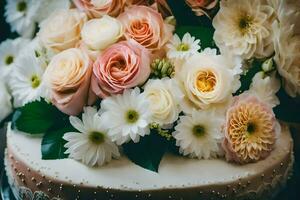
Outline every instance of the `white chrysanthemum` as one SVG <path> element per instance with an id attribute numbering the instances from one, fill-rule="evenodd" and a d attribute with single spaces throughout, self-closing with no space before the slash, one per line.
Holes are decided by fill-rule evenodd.
<path id="1" fill-rule="evenodd" d="M 70 4 L 71 5 L 69 0 L 37 0 L 41 2 L 40 4 L 41 4 L 35 16 L 35 21 L 40 22 L 47 18 L 50 14 L 56 10 L 66 9 L 70 8 Z"/>
<path id="2" fill-rule="evenodd" d="M 21 49 L 23 49 L 29 42 L 29 40 L 21 38 L 18 38 L 13 40 L 9 39 L 6 40 L 0 44 L 0 77 L 2 77 L 6 80 L 8 80 L 12 70 L 14 67 L 14 63 Z"/>
<path id="3" fill-rule="evenodd" d="M 139 142 L 140 136 L 144 136 L 150 134 L 149 124 L 151 120 L 151 113 L 149 109 L 149 102 L 146 98 L 144 94 L 140 94 L 139 88 L 136 88 L 132 90 L 125 90 L 123 94 L 116 95 L 108 97 L 101 102 L 101 108 L 100 113 L 104 113 L 102 115 L 104 123 L 109 127 L 109 133 L 112 137 L 113 141 L 117 141 L 117 144 L 122 144 L 129 141 L 129 140 L 133 140 L 135 143 Z"/>
<path id="4" fill-rule="evenodd" d="M 274 50 L 272 40 L 273 37 L 272 32 L 272 24 L 274 20 L 273 13 L 274 15 L 274 9 L 270 6 L 265 4 L 260 0 L 228 0 L 220 2 L 220 10 L 214 18 L 213 21 L 213 25 L 216 30 L 214 34 L 214 40 L 221 51 L 223 53 L 228 51 L 234 55 L 239 55 L 246 59 L 249 59 L 253 57 L 262 58 L 270 56 Z"/>
<path id="5" fill-rule="evenodd" d="M 43 76 L 44 70 L 41 66 L 38 60 L 32 52 L 33 51 L 23 51 L 19 56 L 15 63 L 15 66 L 12 73 L 10 82 L 9 83 L 12 94 L 14 98 L 14 106 L 17 107 L 25 105 L 25 104 L 36 100 L 40 100 L 41 96 L 47 98 L 47 91 L 43 81 Z"/>
<path id="6" fill-rule="evenodd" d="M 259 72 L 252 78 L 252 83 L 250 87 L 249 92 L 257 96 L 260 100 L 261 101 L 271 106 L 272 108 L 280 104 L 279 100 L 276 95 L 280 88 L 280 81 L 276 78 L 276 74 L 274 73 L 273 73 L 269 76 L 265 75 L 264 72 Z"/>
<path id="7" fill-rule="evenodd" d="M 189 34 L 191 33 L 185 33 L 181 41 L 177 34 L 174 34 L 173 38 L 170 40 L 169 44 L 167 44 L 168 51 L 167 52 L 167 57 L 172 60 L 181 59 L 186 59 L 197 53 L 200 48 L 200 40 L 198 39 L 196 39 Z"/>
<path id="8" fill-rule="evenodd" d="M 145 86 L 144 92 L 146 97 L 150 103 L 150 108 L 152 116 L 152 122 L 158 123 L 161 126 L 173 124 L 178 118 L 179 114 L 181 111 L 180 104 L 184 96 L 175 80 L 167 78 L 161 79 L 153 79 L 149 80 Z"/>
<path id="9" fill-rule="evenodd" d="M 220 145 L 223 135 L 221 132 L 221 127 L 224 120 L 224 115 L 217 115 L 213 110 L 210 109 L 206 110 L 198 110 L 200 111 L 193 110 L 192 115 L 181 116 L 178 124 L 175 128 L 175 132 L 173 132 L 173 136 L 176 140 L 176 145 L 180 147 L 180 152 L 185 156 L 195 157 L 200 159 L 202 158 L 206 159 L 213 158 L 222 153 Z"/>
<path id="10" fill-rule="evenodd" d="M 300 21 L 299 23 L 300 15 L 300 11 L 299 7 L 290 6 L 282 4 L 278 9 L 277 15 L 278 19 L 273 25 L 274 35 L 274 40 L 275 54 L 274 59 L 279 73 L 283 79 L 283 85 L 286 91 L 290 96 L 294 97 L 300 94 L 300 32 Z M 292 22 L 298 22 L 296 24 Z"/>
<path id="11" fill-rule="evenodd" d="M 65 153 L 69 155 L 70 158 L 80 161 L 85 164 L 89 166 L 94 166 L 96 165 L 101 166 L 109 162 L 114 158 L 118 158 L 120 155 L 118 148 L 115 143 L 112 142 L 110 137 L 108 134 L 108 130 L 105 126 L 101 118 L 98 114 L 96 109 L 92 107 L 85 107 L 82 116 L 82 120 L 76 117 L 72 116 L 70 118 L 70 122 L 74 128 L 80 132 L 70 132 L 64 134 L 63 139 L 68 142 L 64 145 L 67 149 Z"/>
<path id="12" fill-rule="evenodd" d="M 37 0 L 8 0 L 6 5 L 5 8 L 5 12 L 6 20 L 11 26 L 11 31 L 15 31 L 24 37 L 32 37 L 33 34 L 36 26 L 35 23 L 34 18 L 36 14 L 36 13 L 40 7 L 41 1 Z"/>
<path id="13" fill-rule="evenodd" d="M 0 122 L 8 116 L 12 111 L 11 97 L 5 85 L 1 80 L 0 82 L 0 110 L 1 108 L 0 115 Z"/>

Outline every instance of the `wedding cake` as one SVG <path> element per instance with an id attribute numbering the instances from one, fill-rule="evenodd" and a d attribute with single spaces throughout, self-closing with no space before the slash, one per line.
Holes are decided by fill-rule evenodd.
<path id="1" fill-rule="evenodd" d="M 0 44 L 1 67 L 0 120 L 7 123 L 7 148 L 5 154 L 5 167 L 8 181 L 17 200 L 94 200 L 143 200 L 246 199 L 271 199 L 279 193 L 292 173 L 293 163 L 293 141 L 288 127 L 284 121 L 293 118 L 283 105 L 288 101 L 293 102 L 300 94 L 300 81 L 299 58 L 300 34 L 298 30 L 300 6 L 296 1 L 264 0 L 180 0 L 102 0 L 22 1 L 16 0 L 6 2 L 5 13 L 6 20 L 21 37 L 14 39 L 8 39 Z"/>

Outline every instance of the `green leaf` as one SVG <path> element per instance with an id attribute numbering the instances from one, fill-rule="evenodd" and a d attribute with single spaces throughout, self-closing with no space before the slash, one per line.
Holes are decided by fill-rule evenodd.
<path id="1" fill-rule="evenodd" d="M 66 142 L 63 138 L 62 138 L 65 133 L 69 132 L 73 132 L 75 131 L 73 127 L 70 125 L 57 130 L 51 130 L 49 131 L 43 136 L 41 150 L 42 155 L 42 159 L 46 160 L 53 159 L 61 159 L 66 158 L 69 156 L 63 152 L 67 151 L 66 150 L 66 148 L 64 146 Z"/>
<path id="2" fill-rule="evenodd" d="M 241 86 L 237 92 L 236 91 L 235 95 L 238 95 L 249 89 L 250 86 L 252 82 L 252 80 L 256 73 L 257 73 L 262 70 L 262 65 L 263 61 L 255 59 L 253 61 L 249 61 L 249 64 L 250 66 L 248 70 L 245 74 L 241 75 L 240 82 L 241 80 Z"/>
<path id="3" fill-rule="evenodd" d="M 178 26 L 176 29 L 176 33 L 180 36 L 178 37 L 182 38 L 184 34 L 188 32 L 197 39 L 200 39 L 201 41 L 201 48 L 204 49 L 208 47 L 213 48 L 217 48 L 213 39 L 214 32 L 214 28 L 213 27 L 209 27 L 201 26 L 197 25 L 199 26 Z"/>
<path id="4" fill-rule="evenodd" d="M 280 105 L 279 105 L 273 109 L 275 113 L 277 118 L 283 121 L 288 122 L 296 123 L 300 123 L 300 101 L 295 98 L 290 97 L 285 91 L 282 87 L 277 94 L 278 97 L 280 101 Z"/>
<path id="5" fill-rule="evenodd" d="M 31 134 L 39 134 L 44 133 L 52 127 L 55 126 L 59 126 L 63 123 L 66 118 L 64 114 L 63 114 L 54 106 L 48 103 L 43 100 L 39 101 L 37 101 L 30 103 L 29 103 L 15 111 L 12 118 L 12 128 L 15 129 Z"/>
<path id="6" fill-rule="evenodd" d="M 128 143 L 123 145 L 124 152 L 131 161 L 140 166 L 146 169 L 156 172 L 158 172 L 159 165 L 164 154 L 167 150 L 168 144 L 166 140 L 155 132 L 150 132 L 152 133 L 148 136 L 146 136 L 141 138 L 139 143 L 135 143 L 131 142 Z"/>

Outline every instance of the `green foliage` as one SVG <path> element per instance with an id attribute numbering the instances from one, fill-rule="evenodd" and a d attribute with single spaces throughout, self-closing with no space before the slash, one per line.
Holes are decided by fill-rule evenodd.
<path id="1" fill-rule="evenodd" d="M 160 163 L 163 156 L 167 150 L 168 144 L 168 142 L 162 137 L 156 133 L 155 132 L 151 132 L 150 136 L 146 136 L 141 138 L 139 143 L 133 143 L 132 141 L 123 145 L 124 152 L 129 159 L 136 164 L 146 169 L 156 172 L 158 172 L 159 166 Z"/>
<path id="2" fill-rule="evenodd" d="M 69 127 L 65 127 L 55 130 L 49 130 L 44 136 L 42 140 L 42 145 L 41 149 L 42 155 L 42 159 L 48 160 L 49 159 L 61 159 L 66 158 L 69 156 L 63 152 L 67 151 L 66 150 L 66 148 L 64 146 L 66 142 L 63 138 L 62 138 L 65 133 L 75 131 L 73 127 L 71 126 L 67 126 Z"/>
<path id="3" fill-rule="evenodd" d="M 64 154 L 65 150 L 64 146 L 65 142 L 62 137 L 64 133 L 74 131 L 73 127 L 69 124 L 69 117 L 61 112 L 54 106 L 50 104 L 43 100 L 29 103 L 15 111 L 12 118 L 12 129 L 17 129 L 20 131 L 33 135 L 39 134 L 43 134 L 42 145 L 41 149 L 42 153 L 42 159 L 60 159 L 68 157 Z"/>
<path id="4" fill-rule="evenodd" d="M 14 113 L 12 119 L 12 128 L 15 129 L 31 134 L 39 134 L 44 133 L 50 129 L 51 127 L 60 125 L 62 124 L 64 120 L 60 120 L 65 117 L 57 108 L 43 100 L 39 101 L 37 101 L 30 103 L 29 103 L 22 107 L 17 109 Z"/>

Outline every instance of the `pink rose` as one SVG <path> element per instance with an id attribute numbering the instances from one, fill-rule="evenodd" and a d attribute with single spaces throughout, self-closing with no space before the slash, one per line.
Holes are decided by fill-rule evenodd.
<path id="1" fill-rule="evenodd" d="M 139 44 L 133 40 L 123 41 L 115 44 L 106 49 L 101 55 L 99 55 L 93 66 L 92 87 L 93 92 L 99 97 L 103 98 L 111 94 L 117 94 L 122 93 L 125 89 L 134 87 L 143 83 L 146 81 L 150 74 L 150 55 L 149 51 Z"/>
<path id="2" fill-rule="evenodd" d="M 72 48 L 61 52 L 54 56 L 48 66 L 44 75 L 45 80 L 47 85 L 51 92 L 51 100 L 54 105 L 63 112 L 69 115 L 78 115 L 83 109 L 84 105 L 90 105 L 95 101 L 96 97 L 90 89 L 90 81 L 92 73 L 92 63 L 89 58 L 88 55 L 79 49 L 75 48 Z"/>
<path id="3" fill-rule="evenodd" d="M 213 8 L 217 5 L 218 1 L 219 0 L 186 0 L 186 3 L 190 6 L 197 16 L 207 15 L 208 17 L 207 11 Z"/>
<path id="4" fill-rule="evenodd" d="M 123 11 L 126 1 L 127 0 L 108 0 L 104 1 L 98 0 L 73 0 L 74 3 L 78 9 L 83 11 L 87 13 L 87 15 L 91 18 L 97 18 L 101 17 L 105 15 L 108 15 L 116 17 L 117 16 Z"/>
<path id="5" fill-rule="evenodd" d="M 127 40 L 133 39 L 140 44 L 151 51 L 151 52 L 159 50 L 167 43 L 172 36 L 172 32 L 174 28 L 172 25 L 165 23 L 161 15 L 158 11 L 153 8 L 144 6 L 139 6 L 133 5 L 128 8 L 124 13 L 120 14 L 119 19 L 123 25 L 125 33 L 124 34 Z"/>
<path id="6" fill-rule="evenodd" d="M 158 9 L 161 14 L 165 17 L 173 15 L 170 7 L 167 2 L 167 0 L 127 0 L 126 3 L 126 4 L 130 6 L 131 5 L 140 5 L 153 6 L 153 5 L 157 6 Z"/>

